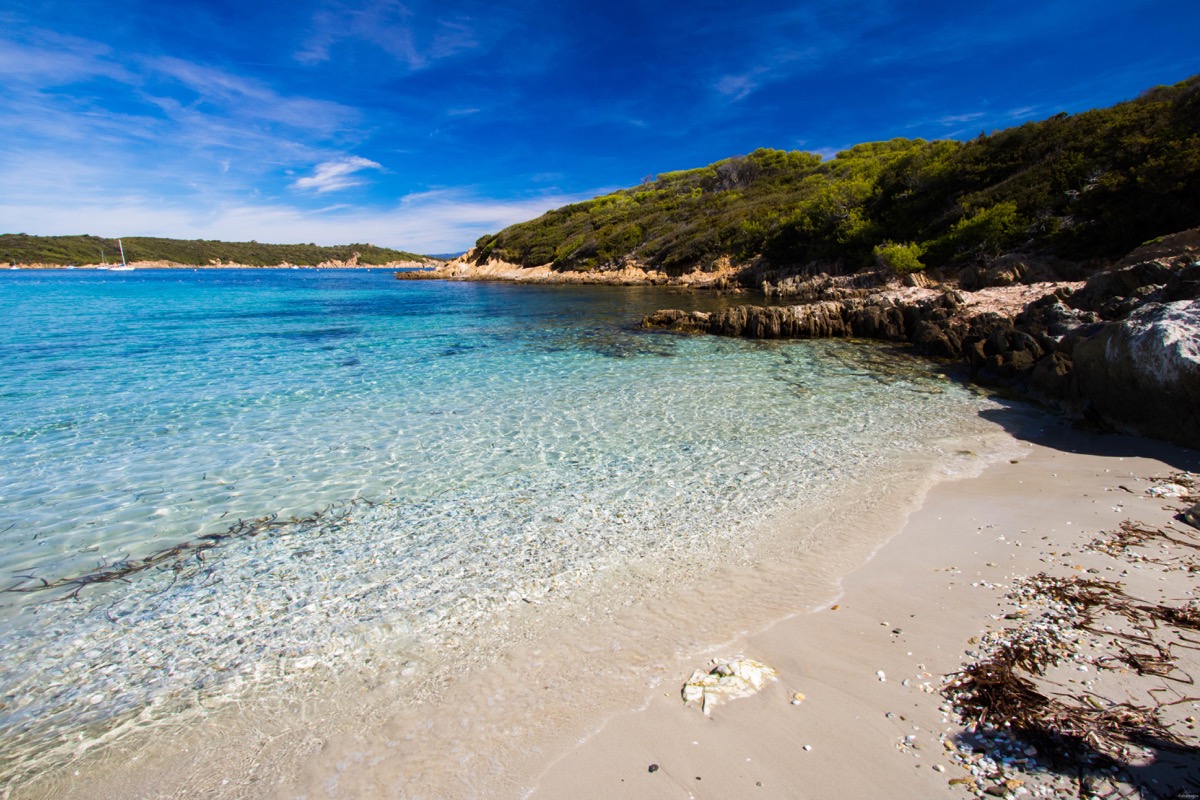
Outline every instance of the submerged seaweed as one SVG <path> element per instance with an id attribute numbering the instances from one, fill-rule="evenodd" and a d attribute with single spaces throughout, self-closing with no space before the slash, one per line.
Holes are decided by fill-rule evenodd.
<path id="1" fill-rule="evenodd" d="M 49 579 L 35 575 L 16 575 L 18 582 L 0 590 L 9 593 L 29 593 L 58 590 L 63 590 L 64 594 L 59 599 L 77 599 L 86 588 L 102 584 L 128 581 L 131 577 L 147 570 L 168 570 L 179 576 L 190 576 L 205 567 L 206 553 L 232 540 L 275 534 L 286 528 L 291 531 L 317 528 L 317 524 L 344 516 L 357 506 L 370 506 L 375 504 L 364 498 L 357 498 L 332 505 L 305 517 L 294 516 L 282 521 L 276 514 L 249 520 L 239 519 L 224 532 L 205 535 L 161 549 L 141 558 L 131 559 L 126 557 L 110 561 L 104 560 L 94 569 L 86 572 Z"/>

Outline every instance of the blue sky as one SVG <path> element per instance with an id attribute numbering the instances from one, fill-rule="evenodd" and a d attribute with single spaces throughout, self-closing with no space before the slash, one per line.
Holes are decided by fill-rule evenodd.
<path id="1" fill-rule="evenodd" d="M 1113 104 L 1155 84 L 1174 83 L 1200 71 L 1200 3 L 1193 0 L 981 0 L 941 2 L 799 0 L 793 3 L 607 0 L 603 2 L 361 0 L 106 0 L 102 2 L 4 0 L 0 13 L 0 232 L 161 236 L 333 244 L 359 241 L 425 252 L 466 250 L 478 236 L 574 200 L 637 184 L 646 175 L 705 164 L 760 147 L 809 150 L 828 155 L 854 143 L 895 137 L 964 138 L 1051 115 Z"/>

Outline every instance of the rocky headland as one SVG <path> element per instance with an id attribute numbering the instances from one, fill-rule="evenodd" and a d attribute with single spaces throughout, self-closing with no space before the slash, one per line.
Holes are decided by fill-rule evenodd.
<path id="1" fill-rule="evenodd" d="M 881 271 L 842 276 L 790 277 L 761 287 L 767 295 L 796 301 L 787 305 L 743 305 L 716 312 L 661 310 L 642 320 L 643 328 L 754 338 L 856 337 L 910 343 L 917 351 L 931 356 L 965 361 L 979 383 L 1008 388 L 1023 396 L 1081 417 L 1102 428 L 1144 435 L 1200 448 L 1200 229 L 1193 229 L 1149 243 L 1084 280 L 1044 280 L 1056 271 L 1012 255 L 984 267 L 970 267 L 947 281 L 933 281 L 919 274 L 902 281 Z"/>

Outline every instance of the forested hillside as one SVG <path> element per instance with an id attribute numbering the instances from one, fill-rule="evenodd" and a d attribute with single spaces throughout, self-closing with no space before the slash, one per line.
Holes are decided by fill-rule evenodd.
<path id="1" fill-rule="evenodd" d="M 227 242 L 208 240 L 184 240 L 144 237 L 129 237 L 121 239 L 127 261 L 162 261 L 201 266 L 217 262 L 259 266 L 272 266 L 285 263 L 306 266 L 332 261 L 347 261 L 357 255 L 359 264 L 379 265 L 393 262 L 422 260 L 424 256 L 365 244 L 353 244 L 329 247 L 306 244 L 278 245 L 253 242 Z M 84 265 L 121 262 L 117 240 L 88 235 L 50 236 L 31 236 L 24 234 L 2 234 L 0 238 L 0 257 L 7 263 L 34 264 Z"/>
<path id="2" fill-rule="evenodd" d="M 711 267 L 724 256 L 739 264 L 756 260 L 779 269 L 818 263 L 823 270 L 850 271 L 879 261 L 900 271 L 976 262 L 1007 251 L 1041 252 L 1074 261 L 1115 257 L 1156 236 L 1200 225 L 1200 75 L 1175 85 L 1150 89 L 1134 100 L 1074 115 L 1062 114 L 963 142 L 898 139 L 858 145 L 826 161 L 813 154 L 762 149 L 697 169 L 662 174 L 640 186 L 562 208 L 480 239 L 471 259 L 479 265 L 492 258 L 528 266 L 551 264 L 562 270 L 597 270 L 634 260 L 672 274 Z"/>

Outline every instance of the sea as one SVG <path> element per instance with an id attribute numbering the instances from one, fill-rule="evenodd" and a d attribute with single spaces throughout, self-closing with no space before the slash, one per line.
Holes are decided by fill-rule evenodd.
<path id="1" fill-rule="evenodd" d="M 303 697 L 307 742 L 348 721 L 352 696 L 370 696 L 371 709 L 429 702 L 467 672 L 562 623 L 590 619 L 619 582 L 621 608 L 635 608 L 668 588 L 701 585 L 720 564 L 754 565 L 815 548 L 838 548 L 839 526 L 780 525 L 781 520 L 844 518 L 886 488 L 912 491 L 999 457 L 998 403 L 949 369 L 887 345 L 857 341 L 757 341 L 643 331 L 636 323 L 655 308 L 714 309 L 749 298 L 658 288 L 396 280 L 390 270 L 102 270 L 0 272 L 0 779 L 5 797 L 62 795 L 99 763 L 112 775 L 165 732 L 210 725 L 235 708 L 240 732 L 272 727 Z M 196 773 L 195 796 L 221 796 L 218 778 Z M 243 796 L 265 796 L 232 774 Z"/>

